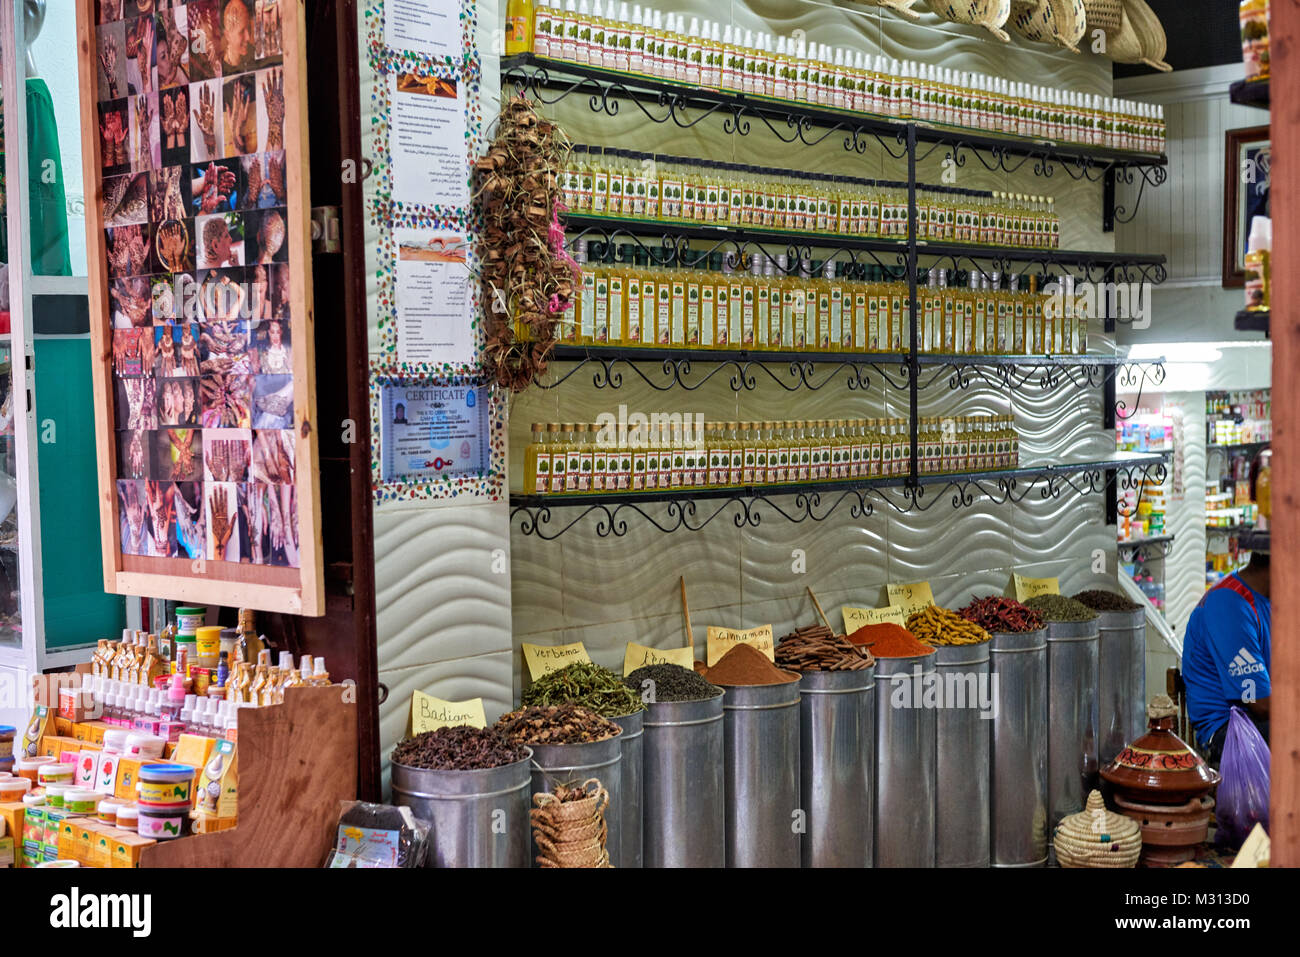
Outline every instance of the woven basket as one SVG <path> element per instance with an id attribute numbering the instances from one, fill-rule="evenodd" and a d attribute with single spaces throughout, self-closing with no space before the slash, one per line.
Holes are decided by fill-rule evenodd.
<path id="1" fill-rule="evenodd" d="M 1085 811 L 1065 817 L 1056 829 L 1053 842 L 1059 864 L 1066 868 L 1131 868 L 1136 866 L 1142 847 L 1141 831 L 1136 822 L 1125 816 L 1106 810 L 1100 791 L 1094 790 L 1089 794 Z"/>
<path id="2" fill-rule="evenodd" d="M 533 820 L 534 833 L 539 836 L 544 836 L 556 845 L 579 843 L 596 839 L 603 841 L 607 836 L 607 824 L 602 816 L 597 816 L 586 822 L 572 825 L 558 826 L 537 819 Z"/>
<path id="3" fill-rule="evenodd" d="M 1106 56 L 1114 62 L 1133 64 L 1143 63 L 1163 72 L 1168 72 L 1173 68 L 1162 59 L 1167 51 L 1167 38 L 1159 19 L 1144 0 L 1122 0 L 1120 24 L 1116 31 L 1107 30 L 1107 41 Z"/>
<path id="4" fill-rule="evenodd" d="M 540 859 L 548 859 L 561 867 L 570 868 L 599 867 L 608 864 L 608 856 L 603 839 L 571 844 L 556 845 L 544 837 L 537 836 L 536 841 Z"/>
<path id="5" fill-rule="evenodd" d="M 1029 40 L 1057 45 L 1078 54 L 1078 44 L 1086 33 L 1086 18 L 1082 0 L 1013 0 L 1011 13 L 1010 26 L 1015 32 Z"/>
<path id="6" fill-rule="evenodd" d="M 1085 12 L 1087 30 L 1100 29 L 1107 34 L 1118 31 L 1121 25 L 1122 13 L 1122 5 L 1121 0 L 1082 0 Z"/>
<path id="7" fill-rule="evenodd" d="M 1011 0 L 928 0 L 929 7 L 936 15 L 951 22 L 971 24 L 985 29 L 1002 42 L 1009 42 L 1010 37 L 1002 28 L 1011 16 Z"/>
<path id="8" fill-rule="evenodd" d="M 533 799 L 537 809 L 546 809 L 551 822 L 563 822 L 580 821 L 602 813 L 608 804 L 609 796 L 607 790 L 600 786 L 600 782 L 595 779 L 588 779 L 583 786 L 590 796 L 580 800 L 562 802 L 554 794 L 546 793 L 535 794 Z M 591 790 L 592 784 L 597 789 Z"/>

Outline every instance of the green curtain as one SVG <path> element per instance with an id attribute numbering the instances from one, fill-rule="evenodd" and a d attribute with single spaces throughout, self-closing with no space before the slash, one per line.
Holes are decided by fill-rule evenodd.
<path id="1" fill-rule="evenodd" d="M 66 199 L 58 134 L 52 100 L 44 79 L 32 78 L 26 81 L 26 107 L 27 111 L 31 250 L 33 276 L 71 276 Z M 4 139 L 3 111 L 0 111 L 0 185 L 7 196 L 2 160 Z M 0 261 L 9 262 L 7 230 L 0 228 Z"/>

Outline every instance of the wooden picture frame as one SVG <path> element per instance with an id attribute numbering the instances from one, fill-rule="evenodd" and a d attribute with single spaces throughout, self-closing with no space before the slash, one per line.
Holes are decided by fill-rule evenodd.
<path id="1" fill-rule="evenodd" d="M 83 160 L 86 191 L 94 198 L 86 204 L 89 300 L 100 505 L 100 528 L 105 590 L 110 593 L 167 598 L 190 604 L 210 604 L 310 616 L 324 614 L 324 585 L 315 407 L 314 315 L 312 298 L 309 169 L 306 90 L 306 0 L 277 0 L 281 20 L 274 32 L 264 32 L 260 22 L 253 26 L 254 2 L 245 0 L 247 30 L 202 61 L 194 51 L 206 51 L 195 38 L 207 33 L 191 29 L 192 36 L 183 36 L 179 14 L 170 24 L 160 20 L 168 11 L 155 11 L 152 27 L 177 29 L 167 53 L 176 60 L 194 58 L 182 72 L 175 72 L 175 63 L 170 59 L 172 89 L 165 87 L 161 64 L 139 59 L 140 36 L 154 37 L 154 28 L 138 22 L 142 17 L 119 21 L 103 11 L 119 9 L 107 0 L 76 0 Z M 171 357 L 173 348 L 181 349 L 181 358 L 197 365 L 199 356 L 210 350 L 208 333 L 219 320 L 223 330 L 235 329 L 248 335 L 232 347 L 255 372 L 275 371 L 278 375 L 239 375 L 241 393 L 228 404 L 225 390 L 210 411 L 205 391 L 210 381 L 223 386 L 236 377 L 231 371 L 239 366 L 212 367 L 198 376 L 180 369 L 173 356 L 170 370 L 151 376 L 151 364 L 117 374 L 114 331 L 153 336 Z M 214 83 L 216 124 L 231 144 L 230 151 L 196 158 L 203 140 L 209 150 L 214 139 L 178 130 L 175 137 L 158 134 L 159 105 L 171 106 L 159 97 L 184 89 L 191 94 L 203 93 L 194 87 Z M 152 388 L 191 375 L 193 403 L 186 408 L 185 428 L 172 428 L 155 411 L 151 427 L 147 412 L 120 433 L 136 441 L 124 457 L 118 435 L 124 412 L 119 407 L 119 383 L 136 375 L 154 385 L 137 384 L 137 390 L 146 390 L 145 409 L 153 409 Z M 151 177 L 144 221 L 137 227 L 145 242 L 136 244 L 137 258 L 124 260 L 119 243 L 110 264 L 105 181 L 113 179 L 114 222 L 121 225 L 118 180 L 126 180 L 127 190 L 136 189 L 142 171 Z M 215 164 L 242 171 L 240 182 L 261 182 L 259 191 L 221 193 L 216 199 L 231 211 L 224 217 L 232 227 L 210 247 L 206 230 L 200 244 L 200 216 L 210 212 L 207 187 L 199 198 L 182 199 L 184 188 Z M 182 219 L 157 219 L 149 197 L 155 196 L 152 177 L 175 165 L 182 168 L 176 176 L 183 184 L 174 201 L 184 206 Z M 125 49 L 115 46 L 113 64 L 119 54 L 129 67 L 116 73 L 125 77 L 128 96 L 119 98 L 121 80 L 108 81 L 101 99 L 101 84 L 109 74 L 100 55 L 100 40 L 110 31 L 106 46 L 113 44 L 112 30 L 139 27 L 135 37 L 127 33 Z M 240 434 L 223 447 L 236 450 L 232 458 L 243 462 L 227 472 L 227 457 L 211 457 L 201 434 L 217 429 Z M 181 312 L 174 312 L 175 302 L 168 296 L 169 318 L 158 323 L 159 288 L 182 290 L 201 290 L 199 276 L 209 285 L 201 297 L 182 299 Z M 275 432 L 277 453 L 292 449 L 292 463 L 277 457 L 275 466 L 258 468 L 257 435 Z M 222 492 L 220 502 L 229 503 L 225 490 L 208 487 L 226 484 L 235 503 L 223 516 L 221 544 L 212 545 L 217 530 L 207 522 L 216 492 Z M 104 145 L 117 130 L 118 121 L 109 115 L 120 110 L 119 119 L 131 118 L 132 128 L 126 138 L 130 149 L 118 146 L 105 167 Z M 165 257 L 178 246 L 163 243 L 163 233 L 175 223 L 189 231 L 184 258 L 178 263 Z M 254 326 L 264 319 L 278 328 L 270 347 L 254 348 Z M 283 107 L 282 143 L 266 133 L 272 102 Z M 205 306 L 190 314 L 187 303 L 215 301 L 217 295 L 223 296 L 220 316 L 203 319 Z M 123 529 L 130 528 L 133 542 L 153 543 L 144 553 L 123 554 Z M 119 483 L 125 493 L 148 490 L 149 506 L 142 510 L 139 499 L 132 496 L 124 518 Z M 241 92 L 254 98 L 250 115 L 233 112 L 231 103 L 238 105 Z M 241 0 L 208 0 L 206 4 L 192 3 L 189 8 L 213 7 L 220 19 L 227 4 Z M 141 436 L 153 437 L 157 429 L 156 446 L 137 459 Z M 281 98 L 266 93 L 261 85 L 269 79 L 283 83 Z M 261 250 L 256 268 L 244 262 L 249 249 Z M 123 288 L 130 288 L 133 311 L 122 310 Z M 188 112 L 198 121 L 200 95 L 193 95 Z M 261 304 L 250 323 L 242 310 L 245 304 Z M 297 542 L 284 532 L 296 513 Z M 178 479 L 178 458 L 190 471 L 190 479 Z M 186 347 L 175 346 L 176 337 L 196 333 Z M 238 560 L 230 558 L 229 543 L 233 536 L 238 543 Z M 191 517 L 184 525 L 174 515 L 184 506 Z M 164 432 L 171 445 L 166 456 L 159 449 Z M 230 361 L 228 350 L 218 349 L 217 361 Z M 283 223 L 271 224 L 272 214 L 283 210 Z M 121 473 L 122 458 L 127 458 L 131 475 Z M 139 263 L 151 263 L 158 268 L 154 276 L 141 275 L 153 271 Z M 233 65 L 224 65 L 215 58 L 233 56 Z M 172 513 L 170 526 L 155 516 Z M 210 14 L 201 27 L 220 23 Z M 248 146 L 250 136 L 258 142 L 244 151 L 232 145 Z M 256 236 L 257 247 L 244 242 L 244 236 Z M 292 413 L 283 407 L 291 389 Z M 139 320 L 146 309 L 152 326 Z M 213 262 L 213 249 L 219 249 L 223 258 Z M 132 285 L 109 287 L 124 278 Z M 221 561 L 207 554 L 220 548 Z M 286 368 L 291 370 L 292 383 L 284 381 Z M 262 379 L 268 392 L 256 394 Z M 203 75 L 204 62 L 216 71 Z M 234 421 L 229 423 L 227 410 L 234 408 Z M 185 444 L 173 450 L 179 434 Z M 235 236 L 239 237 L 238 255 L 233 250 Z M 183 498 L 182 485 L 188 488 L 191 497 Z M 189 274 L 188 288 L 178 280 Z M 154 501 L 167 504 L 154 511 Z M 222 472 L 210 466 L 219 460 Z M 213 182 L 204 174 L 202 184 Z M 159 473 L 166 461 L 166 476 Z M 242 533 L 234 537 L 230 526 Z M 107 123 L 101 132 L 101 115 Z M 131 395 L 124 384 L 122 395 Z M 273 298 L 277 312 L 270 312 Z M 199 462 L 192 461 L 197 448 Z M 253 534 L 258 522 L 262 531 Z M 206 267 L 199 259 L 207 255 Z M 180 159 L 175 156 L 179 141 Z"/>
<path id="2" fill-rule="evenodd" d="M 1257 163 L 1260 150 L 1267 158 L 1271 153 L 1271 128 L 1267 126 L 1227 130 L 1225 136 L 1225 178 L 1222 284 L 1224 288 L 1245 288 L 1244 256 L 1252 215 L 1266 215 L 1269 207 L 1269 162 Z M 1253 184 L 1245 182 L 1247 161 L 1255 162 L 1252 174 L 1257 178 Z"/>

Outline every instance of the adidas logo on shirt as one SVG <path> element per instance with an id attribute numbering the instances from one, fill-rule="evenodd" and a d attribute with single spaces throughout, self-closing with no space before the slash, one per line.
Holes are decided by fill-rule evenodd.
<path id="1" fill-rule="evenodd" d="M 1238 652 L 1229 666 L 1229 674 L 1233 677 L 1244 677 L 1251 674 L 1263 672 L 1265 666 L 1243 647 Z"/>

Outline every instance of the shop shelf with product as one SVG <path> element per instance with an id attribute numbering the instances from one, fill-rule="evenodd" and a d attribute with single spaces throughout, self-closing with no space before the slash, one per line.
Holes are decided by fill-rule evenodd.
<path id="1" fill-rule="evenodd" d="M 1139 496 L 1145 481 L 1162 481 L 1167 471 L 1167 454 L 1121 453 L 1100 460 L 1030 466 L 1009 469 L 932 474 L 883 476 L 879 478 L 714 488 L 678 488 L 636 492 L 510 495 L 511 519 L 519 518 L 518 532 L 551 540 L 569 531 L 594 514 L 597 537 L 621 537 L 628 532 L 628 516 L 637 515 L 663 532 L 700 530 L 736 505 L 732 518 L 737 527 L 756 527 L 762 523 L 764 506 L 788 522 L 823 521 L 843 506 L 851 519 L 873 515 L 877 501 L 902 514 L 926 511 L 939 501 L 949 501 L 954 508 L 965 508 L 984 498 L 997 504 L 1022 502 L 1033 493 L 1043 500 L 1060 497 L 1067 489 L 1079 494 L 1138 490 Z"/>
<path id="2" fill-rule="evenodd" d="M 1240 332 L 1262 332 L 1267 337 L 1271 337 L 1270 323 L 1271 319 L 1271 310 L 1255 311 L 1244 310 L 1237 313 L 1234 319 L 1234 328 Z"/>
<path id="3" fill-rule="evenodd" d="M 1232 83 L 1229 88 L 1229 97 L 1231 102 L 1235 104 L 1267 110 L 1271 109 L 1270 94 L 1270 80 L 1266 78 L 1262 80 L 1243 80 Z"/>

